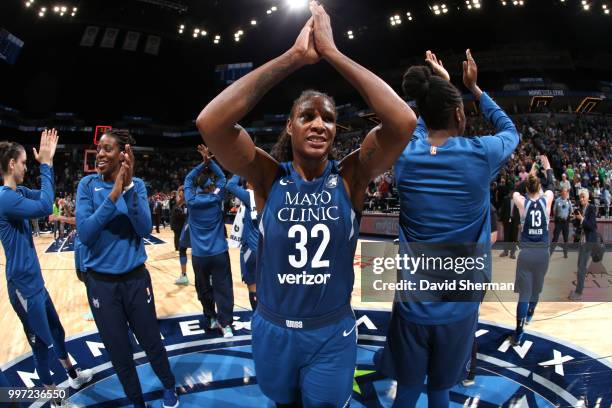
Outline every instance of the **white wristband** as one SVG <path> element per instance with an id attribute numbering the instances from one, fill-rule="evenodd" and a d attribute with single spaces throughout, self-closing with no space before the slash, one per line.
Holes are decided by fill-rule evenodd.
<path id="1" fill-rule="evenodd" d="M 132 181 L 128 186 L 123 189 L 123 191 L 124 193 L 128 191 L 134 187 L 134 182 Z"/>

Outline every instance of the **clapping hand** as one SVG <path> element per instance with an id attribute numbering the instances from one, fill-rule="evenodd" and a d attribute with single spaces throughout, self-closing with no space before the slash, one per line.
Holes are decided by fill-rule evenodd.
<path id="1" fill-rule="evenodd" d="M 121 163 L 121 166 L 116 178 L 112 191 L 109 195 L 109 199 L 116 202 L 123 191 L 124 185 L 125 187 L 126 174 L 129 170 L 128 171 L 128 166 L 125 161 Z"/>
<path id="2" fill-rule="evenodd" d="M 331 53 L 337 51 L 337 48 L 334 42 L 330 17 L 322 6 L 315 1 L 310 1 L 309 5 L 314 21 L 314 43 L 317 53 L 322 57 L 326 57 Z"/>
<path id="3" fill-rule="evenodd" d="M 123 153 L 123 157 L 122 168 L 125 167 L 123 185 L 124 188 L 130 186 L 132 182 L 134 170 L 134 164 L 135 158 L 133 152 L 130 145 L 126 143 L 125 148 L 125 152 Z"/>
<path id="4" fill-rule="evenodd" d="M 208 147 L 203 144 L 199 144 L 197 148 L 198 151 L 201 155 L 204 163 L 206 164 L 210 160 L 209 151 Z"/>
<path id="5" fill-rule="evenodd" d="M 426 61 L 434 72 L 434 73 L 448 81 L 450 81 L 450 76 L 448 72 L 444 67 L 441 58 L 439 61 L 435 54 L 434 54 L 430 50 L 426 51 L 426 55 L 425 59 Z"/>
<path id="6" fill-rule="evenodd" d="M 53 160 L 56 150 L 58 139 L 57 131 L 54 128 L 49 130 L 44 130 L 41 134 L 40 146 L 38 151 L 33 147 L 33 153 L 36 160 L 41 164 L 46 164 L 52 167 Z"/>
<path id="7" fill-rule="evenodd" d="M 317 63 L 321 58 L 318 52 L 315 48 L 314 33 L 314 19 L 311 17 L 306 23 L 300 32 L 291 50 L 299 59 L 302 64 L 308 65 Z"/>
<path id="8" fill-rule="evenodd" d="M 477 75 L 478 71 L 476 63 L 474 59 L 471 54 L 471 52 L 468 48 L 466 51 L 466 58 L 467 60 L 463 62 L 463 82 L 466 87 L 471 92 L 478 98 L 479 98 L 482 92 L 477 84 Z"/>

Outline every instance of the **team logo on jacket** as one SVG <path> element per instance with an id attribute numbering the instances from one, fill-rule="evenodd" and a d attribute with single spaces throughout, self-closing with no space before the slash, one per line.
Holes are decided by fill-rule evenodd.
<path id="1" fill-rule="evenodd" d="M 338 175 L 336 174 L 330 174 L 326 182 L 326 188 L 333 188 L 337 187 L 338 183 Z"/>

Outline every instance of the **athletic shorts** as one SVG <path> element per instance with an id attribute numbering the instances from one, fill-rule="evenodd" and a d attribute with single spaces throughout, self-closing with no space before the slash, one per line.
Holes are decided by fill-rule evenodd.
<path id="1" fill-rule="evenodd" d="M 432 390 L 441 390 L 450 388 L 466 378 L 470 368 L 471 353 L 478 317 L 477 312 L 459 321 L 446 324 L 434 325 L 428 325 L 412 323 L 404 319 L 394 309 L 384 349 L 377 357 L 375 363 L 378 371 L 390 378 L 397 380 L 399 384 L 408 386 L 424 384 L 427 375 L 427 389 Z"/>
<path id="2" fill-rule="evenodd" d="M 252 320 L 252 348 L 258 384 L 265 395 L 276 403 L 287 404 L 296 402 L 300 397 L 304 408 L 313 407 L 346 407 L 350 401 L 356 360 L 357 330 L 354 316 L 350 315 L 321 328 L 310 330 L 304 330 L 282 327 L 264 318 L 256 311 Z"/>
<path id="3" fill-rule="evenodd" d="M 519 301 L 537 301 L 543 288 L 544 279 L 548 269 L 550 257 L 548 247 L 527 247 L 520 250 L 517 261 L 514 292 L 519 294 Z"/>

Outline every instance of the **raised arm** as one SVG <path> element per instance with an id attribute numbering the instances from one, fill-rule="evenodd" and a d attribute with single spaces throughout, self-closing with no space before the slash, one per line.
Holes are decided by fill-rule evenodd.
<path id="1" fill-rule="evenodd" d="M 259 193 L 265 197 L 274 180 L 278 164 L 271 156 L 255 146 L 249 134 L 237 124 L 273 86 L 304 65 L 316 63 L 319 59 L 312 40 L 313 22 L 311 18 L 302 29 L 294 45 L 288 51 L 246 75 L 228 87 L 209 103 L 201 112 L 196 120 L 196 124 L 204 140 L 224 168 L 251 181 Z"/>
<path id="2" fill-rule="evenodd" d="M 41 190 L 31 189 L 21 186 L 21 190 L 26 198 L 33 200 L 40 200 L 41 196 Z M 41 179 L 41 189 L 42 187 L 42 177 Z"/>
<path id="3" fill-rule="evenodd" d="M 206 156 L 204 161 L 189 172 L 184 181 L 184 186 L 185 200 L 189 208 L 193 208 L 206 207 L 218 202 L 223 196 L 222 191 L 217 194 L 212 193 L 205 193 L 197 194 L 197 190 L 196 179 L 199 173 L 203 171 L 206 167 L 213 163 L 215 163 Z M 225 186 L 225 176 L 223 175 L 221 190 L 223 190 Z M 217 165 L 217 171 L 223 172 Z M 201 153 L 200 149 L 198 149 Z"/>
<path id="4" fill-rule="evenodd" d="M 146 237 L 151 232 L 152 226 L 151 215 L 148 202 L 148 198 L 146 188 L 143 181 L 133 182 L 133 176 L 135 164 L 135 157 L 130 145 L 126 143 L 125 147 L 124 162 L 122 163 L 123 175 L 123 181 L 122 185 L 123 193 L 123 197 L 125 201 L 130 221 L 136 233 L 139 237 Z"/>
<path id="5" fill-rule="evenodd" d="M 185 200 L 187 203 L 191 203 L 195 200 L 196 196 L 196 191 L 197 187 L 195 181 L 198 174 L 205 168 L 206 164 L 203 162 L 198 165 L 189 172 L 186 177 L 184 183 L 184 188 Z"/>
<path id="6" fill-rule="evenodd" d="M 381 120 L 381 124 L 369 132 L 358 151 L 348 156 L 347 160 L 343 161 L 343 172 L 350 186 L 352 201 L 357 204 L 356 200 L 361 202 L 368 182 L 377 175 L 390 168 L 402 152 L 411 138 L 416 125 L 416 116 L 412 110 L 387 83 L 373 73 L 340 52 L 334 42 L 329 16 L 321 5 L 311 1 L 310 8 L 314 18 L 314 36 L 316 49 L 322 57 L 334 67 L 361 95 L 367 104 Z M 355 197 L 354 193 L 361 195 L 361 200 Z"/>
<path id="7" fill-rule="evenodd" d="M 214 160 L 210 159 L 208 162 L 208 166 L 210 169 L 217 177 L 215 184 L 220 190 L 224 190 L 226 188 L 227 180 L 223 171 L 223 170 Z"/>
<path id="8" fill-rule="evenodd" d="M 7 191 L 2 198 L 5 202 L 3 205 L 3 215 L 10 219 L 30 219 L 43 217 L 52 214 L 53 210 L 54 193 L 53 168 L 46 164 L 41 164 L 40 168 L 41 182 L 41 190 L 27 190 L 25 196 L 11 190 Z"/>
<path id="9" fill-rule="evenodd" d="M 525 209 L 524 203 L 525 199 L 523 195 L 522 195 L 518 192 L 514 192 L 512 198 L 513 201 L 515 205 L 519 210 L 521 217 L 525 216 L 524 215 Z M 512 218 L 512 213 L 510 213 L 510 218 Z"/>
<path id="10" fill-rule="evenodd" d="M 477 66 L 469 48 L 466 52 L 467 60 L 463 62 L 463 83 L 480 103 L 480 107 L 485 117 L 495 127 L 495 135 L 491 136 L 485 136 L 480 138 L 486 147 L 491 177 L 495 177 L 507 160 L 517 147 L 521 137 L 512 121 L 508 116 L 488 95 L 481 90 L 477 84 Z"/>
<path id="11" fill-rule="evenodd" d="M 228 182 L 226 187 L 228 191 L 238 198 L 238 199 L 248 207 L 250 207 L 250 197 L 248 192 L 238 184 L 240 179 L 239 175 L 234 175 Z"/>
<path id="12" fill-rule="evenodd" d="M 33 153 L 34 157 L 40 164 L 41 190 L 35 190 L 23 189 L 24 196 L 11 191 L 2 198 L 8 201 L 4 203 L 4 213 L 8 218 L 19 219 L 35 218 L 47 216 L 53 212 L 54 188 L 53 160 L 57 146 L 58 138 L 57 132 L 54 128 L 50 130 L 44 130 L 41 134 L 39 149 L 33 148 Z"/>

